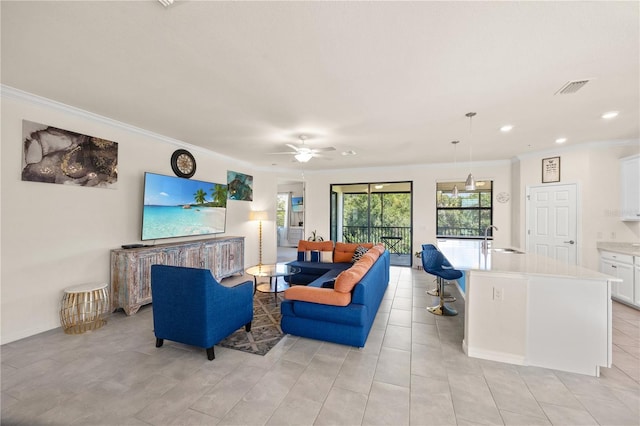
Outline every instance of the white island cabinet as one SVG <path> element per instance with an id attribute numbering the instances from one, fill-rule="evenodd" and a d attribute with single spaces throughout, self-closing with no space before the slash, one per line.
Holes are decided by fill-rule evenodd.
<path id="1" fill-rule="evenodd" d="M 465 308 L 465 320 L 463 348 L 467 356 L 514 364 L 536 366 L 595 376 L 599 376 L 599 367 L 610 367 L 612 360 L 612 336 L 611 283 L 618 282 L 616 278 L 578 266 L 565 264 L 543 256 L 523 253 L 501 253 L 489 251 L 486 256 L 473 249 L 442 250 L 455 267 L 466 271 Z"/>

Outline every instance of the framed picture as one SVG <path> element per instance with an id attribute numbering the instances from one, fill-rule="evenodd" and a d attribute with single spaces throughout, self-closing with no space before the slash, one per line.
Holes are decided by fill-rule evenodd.
<path id="1" fill-rule="evenodd" d="M 233 171 L 227 170 L 227 196 L 229 200 L 253 201 L 253 176 Z"/>
<path id="2" fill-rule="evenodd" d="M 304 210 L 303 197 L 292 197 L 291 199 L 292 207 L 292 211 L 295 212 L 303 212 Z"/>
<path id="3" fill-rule="evenodd" d="M 560 182 L 560 156 L 547 158 L 542 159 L 542 183 Z"/>

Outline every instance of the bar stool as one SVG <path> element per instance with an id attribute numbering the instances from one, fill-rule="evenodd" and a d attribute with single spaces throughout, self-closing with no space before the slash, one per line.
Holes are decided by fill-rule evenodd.
<path id="1" fill-rule="evenodd" d="M 426 291 L 427 294 L 432 296 L 439 297 L 440 293 L 439 287 L 436 283 L 436 287 L 430 290 Z M 430 251 L 440 251 L 432 244 L 423 244 L 422 247 L 423 253 L 425 250 Z M 449 293 L 448 294 L 445 290 L 444 295 L 445 302 L 455 302 L 456 298 Z"/>
<path id="2" fill-rule="evenodd" d="M 457 311 L 445 304 L 444 288 L 446 281 L 456 280 L 462 277 L 463 273 L 453 267 L 442 253 L 438 249 L 431 245 L 435 250 L 429 248 L 425 250 L 424 247 L 430 245 L 423 245 L 422 260 L 424 271 L 437 277 L 437 284 L 439 292 L 439 304 L 432 307 L 427 307 L 428 311 L 436 315 L 449 316 L 453 316 L 457 315 Z"/>

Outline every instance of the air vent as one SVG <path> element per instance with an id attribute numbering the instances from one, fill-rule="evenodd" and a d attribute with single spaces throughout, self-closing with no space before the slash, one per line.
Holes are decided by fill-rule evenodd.
<path id="1" fill-rule="evenodd" d="M 586 85 L 590 80 L 578 80 L 574 81 L 569 81 L 555 93 L 555 95 L 562 94 L 572 94 L 576 92 Z"/>

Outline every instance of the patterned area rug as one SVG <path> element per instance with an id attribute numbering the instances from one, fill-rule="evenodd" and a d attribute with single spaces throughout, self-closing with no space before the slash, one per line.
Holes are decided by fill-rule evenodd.
<path id="1" fill-rule="evenodd" d="M 280 325 L 281 314 L 280 309 L 280 304 L 282 300 L 282 293 L 278 293 L 278 303 L 276 307 L 273 293 L 264 293 L 257 291 L 253 298 L 254 308 L 254 315 L 250 332 L 246 332 L 244 327 L 240 328 L 227 338 L 217 344 L 221 346 L 260 355 L 264 355 L 282 339 L 283 335 Z"/>

